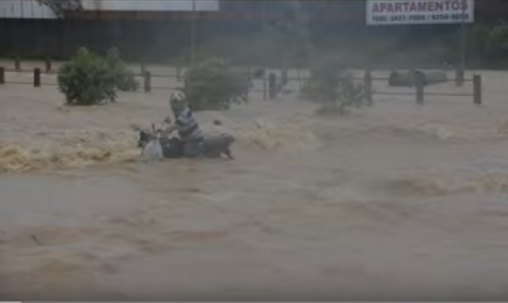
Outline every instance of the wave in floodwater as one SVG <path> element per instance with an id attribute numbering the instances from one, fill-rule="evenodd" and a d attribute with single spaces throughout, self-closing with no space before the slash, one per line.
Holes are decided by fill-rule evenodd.
<path id="1" fill-rule="evenodd" d="M 137 133 L 130 131 L 94 130 L 38 133 L 36 137 L 39 143 L 23 141 L 0 142 L 0 172 L 24 172 L 52 168 L 78 168 L 100 164 L 108 164 L 135 161 L 139 158 L 140 151 L 137 147 Z M 272 152 L 298 150 L 313 148 L 318 145 L 318 137 L 309 129 L 307 120 L 298 119 L 289 123 L 276 126 L 267 121 L 259 120 L 255 123 L 238 129 L 234 134 L 237 138 L 236 146 L 244 152 L 252 149 Z"/>
<path id="2" fill-rule="evenodd" d="M 499 134 L 504 137 L 508 136 L 508 120 L 506 120 L 498 126 L 497 130 L 498 134 Z"/>
<path id="3" fill-rule="evenodd" d="M 395 129 L 409 132 L 418 133 L 429 135 L 442 141 L 456 140 L 465 141 L 470 141 L 486 139 L 505 139 L 508 135 L 508 119 L 497 125 L 494 123 L 485 127 L 478 127 L 453 125 L 442 123 L 421 122 L 394 126 Z"/>
<path id="4" fill-rule="evenodd" d="M 424 135 L 443 141 L 466 141 L 488 139 L 502 139 L 508 135 L 508 121 L 496 127 L 488 128 L 468 128 L 440 123 L 422 122 L 400 122 L 396 123 L 390 122 L 380 123 L 365 121 L 325 121 L 310 114 L 300 114 L 282 122 L 275 119 L 258 119 L 253 123 L 238 125 L 230 124 L 232 132 L 237 139 L 233 147 L 241 153 L 256 152 L 266 152 L 273 153 L 311 150 L 321 146 L 323 142 L 317 134 L 324 129 L 332 130 L 337 134 L 344 132 L 368 133 L 385 130 L 401 133 L 411 136 Z M 139 152 L 136 142 L 137 134 L 131 130 L 118 131 L 103 129 L 89 129 L 85 130 L 62 131 L 31 134 L 24 140 L 0 141 L 0 172 L 23 172 L 51 168 L 77 168 L 100 164 L 107 164 L 134 161 L 138 160 Z M 205 126 L 205 133 L 214 131 L 210 128 Z"/>
<path id="5" fill-rule="evenodd" d="M 494 172 L 489 172 L 485 173 L 479 173 L 469 177 L 461 178 L 458 176 L 453 177 L 435 176 L 398 178 L 393 180 L 383 181 L 378 188 L 388 192 L 393 195 L 420 197 L 435 197 L 459 194 L 480 193 L 491 193 L 493 192 L 504 193 L 508 192 L 508 175 L 504 173 Z"/>
<path id="6" fill-rule="evenodd" d="M 319 138 L 312 129 L 312 119 L 303 116 L 294 118 L 291 122 L 280 125 L 273 124 L 268 121 L 260 119 L 256 121 L 254 126 L 250 126 L 239 131 L 238 136 L 240 143 L 253 145 L 266 151 L 278 151 L 283 152 L 303 150 L 314 149 L 320 145 Z"/>
<path id="7" fill-rule="evenodd" d="M 469 141 L 500 138 L 501 134 L 493 128 L 472 128 L 462 127 L 440 123 L 420 122 L 422 123 L 406 123 L 387 126 L 389 129 L 411 135 L 423 135 L 442 141 Z"/>
<path id="8" fill-rule="evenodd" d="M 108 131 L 100 129 L 90 129 L 88 130 L 76 130 L 52 132 L 41 132 L 34 134 L 30 134 L 30 139 L 6 142 L 0 142 L 0 172 L 23 172 L 48 168 L 70 168 L 83 167 L 99 163 L 114 163 L 134 160 L 139 153 L 136 148 L 136 138 L 133 132 Z"/>

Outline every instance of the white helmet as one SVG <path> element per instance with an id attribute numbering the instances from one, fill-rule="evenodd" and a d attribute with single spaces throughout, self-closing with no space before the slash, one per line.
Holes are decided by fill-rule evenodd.
<path id="1" fill-rule="evenodd" d="M 185 107 L 186 103 L 185 104 L 186 96 L 184 92 L 180 90 L 175 90 L 177 91 L 172 92 L 170 96 L 170 105 L 174 113 L 177 114 L 182 111 Z"/>
<path id="2" fill-rule="evenodd" d="M 180 90 L 175 90 L 177 91 L 172 92 L 170 96 L 170 102 L 173 103 L 182 103 L 185 101 L 186 97 L 185 93 L 184 92 Z"/>

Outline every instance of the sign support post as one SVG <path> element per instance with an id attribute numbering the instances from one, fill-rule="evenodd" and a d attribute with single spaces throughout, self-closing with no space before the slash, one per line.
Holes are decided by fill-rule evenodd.
<path id="1" fill-rule="evenodd" d="M 191 26 L 191 50 L 190 67 L 194 67 L 195 58 L 196 38 L 196 24 L 197 20 L 196 7 L 196 0 L 192 0 L 192 7 Z"/>
<path id="2" fill-rule="evenodd" d="M 462 87 L 463 87 L 466 67 L 466 53 L 467 43 L 466 22 L 465 24 L 466 18 L 466 12 L 465 7 L 463 7 L 461 19 L 462 20 L 461 25 L 461 42 L 460 53 L 461 51 L 460 58 L 460 68 L 459 73 L 457 79 L 457 86 Z"/>

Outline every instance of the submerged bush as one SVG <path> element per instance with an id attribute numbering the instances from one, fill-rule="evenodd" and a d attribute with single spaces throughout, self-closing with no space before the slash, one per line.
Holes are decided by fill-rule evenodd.
<path id="1" fill-rule="evenodd" d="M 185 77 L 185 85 L 184 89 L 190 106 L 193 110 L 217 110 L 228 109 L 232 103 L 240 103 L 247 102 L 247 96 L 250 85 L 249 75 L 247 71 L 234 68 L 224 60 L 217 58 L 210 58 L 202 61 L 190 68 Z"/>
<path id="2" fill-rule="evenodd" d="M 122 60 L 118 49 L 114 48 L 109 50 L 105 58 L 106 61 L 111 70 L 112 76 L 114 78 L 116 87 L 122 91 L 133 91 L 137 90 L 139 85 L 134 76 L 134 72 L 129 69 L 126 63 Z"/>
<path id="3" fill-rule="evenodd" d="M 65 94 L 66 98 L 67 104 L 78 105 L 89 105 L 100 104 L 107 100 L 114 102 L 117 96 L 117 90 L 129 91 L 137 89 L 138 85 L 132 73 L 121 59 L 117 50 L 113 49 L 106 56 L 102 57 L 90 51 L 85 48 L 81 48 L 70 60 L 61 67 L 58 74 L 58 83 L 60 91 Z"/>
<path id="4" fill-rule="evenodd" d="M 355 82 L 352 74 L 345 69 L 342 64 L 335 60 L 323 60 L 312 69 L 310 77 L 302 90 L 303 96 L 311 101 L 320 103 L 322 106 L 319 112 L 336 112 L 340 114 L 344 114 L 349 106 L 354 106 L 359 107 L 365 104 L 365 88 L 363 84 Z"/>

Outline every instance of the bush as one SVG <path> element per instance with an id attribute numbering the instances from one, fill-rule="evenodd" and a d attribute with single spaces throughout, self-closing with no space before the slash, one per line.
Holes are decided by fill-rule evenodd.
<path id="1" fill-rule="evenodd" d="M 117 50 L 111 50 L 104 58 L 90 51 L 85 48 L 81 48 L 71 60 L 63 65 L 58 74 L 58 83 L 60 91 L 66 95 L 67 104 L 78 105 L 91 105 L 103 103 L 106 100 L 114 102 L 117 96 L 116 90 L 136 90 L 138 85 L 134 78 L 134 74 L 129 70 L 125 63 L 121 60 Z"/>
<path id="2" fill-rule="evenodd" d="M 232 103 L 240 103 L 247 102 L 247 95 L 250 85 L 249 75 L 247 71 L 234 68 L 223 60 L 216 58 L 204 60 L 193 67 L 188 71 L 185 77 L 185 85 L 184 90 L 188 99 L 190 108 L 194 110 L 217 110 L 228 109 Z"/>
<path id="3" fill-rule="evenodd" d="M 508 65 L 508 25 L 503 22 L 496 22 L 494 23 L 478 23 L 473 25 L 468 41 L 467 51 L 468 57 L 468 65 L 469 65 L 475 68 L 487 68 L 495 69 L 506 68 Z"/>
<path id="4" fill-rule="evenodd" d="M 137 90 L 139 85 L 135 78 L 134 74 L 128 67 L 126 63 L 122 60 L 118 49 L 114 48 L 107 52 L 107 54 L 105 59 L 109 67 L 112 74 L 113 79 L 115 79 L 115 83 L 117 88 L 122 91 L 133 91 Z"/>
<path id="5" fill-rule="evenodd" d="M 320 103 L 322 106 L 319 112 L 325 113 L 332 112 L 336 112 L 340 114 L 345 114 L 348 107 L 353 106 L 359 107 L 365 104 L 365 88 L 363 84 L 355 83 L 352 74 L 347 71 L 337 60 L 324 60 L 311 70 L 311 76 L 302 90 L 303 96 L 311 101 Z"/>

